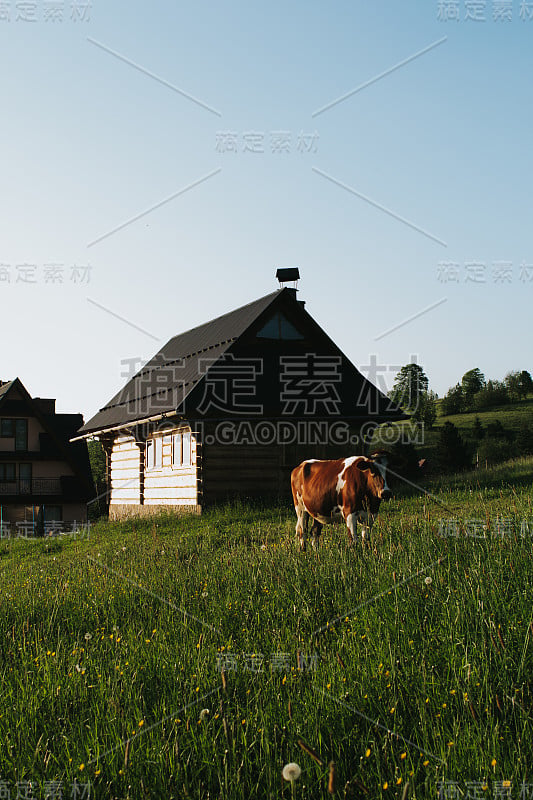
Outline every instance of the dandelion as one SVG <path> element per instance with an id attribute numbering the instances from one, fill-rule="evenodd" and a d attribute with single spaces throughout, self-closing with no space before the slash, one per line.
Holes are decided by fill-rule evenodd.
<path id="1" fill-rule="evenodd" d="M 86 632 L 84 636 L 84 638 L 87 642 L 88 641 L 92 638 L 92 634 L 88 632 Z"/>
<path id="2" fill-rule="evenodd" d="M 496 760 L 494 757 L 491 762 L 491 766 L 493 767 L 496 766 L 497 761 Z"/>
<path id="3" fill-rule="evenodd" d="M 140 728 L 141 727 L 144 725 L 144 720 L 141 720 L 141 722 L 140 720 L 138 724 Z"/>
<path id="4" fill-rule="evenodd" d="M 203 591 L 202 593 L 202 597 L 205 598 L 208 596 L 208 592 L 207 591 Z"/>
<path id="5" fill-rule="evenodd" d="M 300 777 L 301 773 L 301 769 L 299 765 L 294 762 L 290 762 L 283 767 L 282 774 L 283 778 L 287 781 L 294 782 Z"/>
<path id="6" fill-rule="evenodd" d="M 368 748 L 365 753 L 365 757 L 369 758 L 368 757 L 370 756 L 371 750 L 372 749 Z"/>
<path id="7" fill-rule="evenodd" d="M 402 760 L 404 760 L 406 758 L 407 754 L 408 753 L 405 752 L 401 753 L 400 758 Z"/>
<path id="8" fill-rule="evenodd" d="M 426 585 L 430 585 L 432 583 L 432 579 L 431 576 L 427 576 L 424 580 L 424 581 Z"/>
<path id="9" fill-rule="evenodd" d="M 83 771 L 85 767 L 85 765 L 83 762 L 81 765 L 80 763 L 79 770 L 82 771 Z"/>
<path id="10" fill-rule="evenodd" d="M 428 766 L 429 764 L 429 760 L 425 760 L 423 763 L 423 766 Z"/>

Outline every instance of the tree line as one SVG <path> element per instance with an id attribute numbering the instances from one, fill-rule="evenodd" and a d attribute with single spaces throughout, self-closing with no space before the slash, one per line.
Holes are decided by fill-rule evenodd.
<path id="1" fill-rule="evenodd" d="M 518 431 L 507 429 L 498 420 L 484 426 L 477 415 L 471 427 L 463 430 L 463 436 L 452 422 L 446 421 L 440 430 L 437 445 L 437 456 L 440 467 L 445 470 L 459 470 L 486 463 L 495 463 L 520 455 L 533 454 L 533 433 L 525 420 Z M 465 373 L 460 381 L 440 399 L 440 410 L 442 417 L 466 412 L 481 411 L 523 400 L 533 391 L 533 379 L 527 370 L 508 372 L 503 381 L 486 379 L 479 368 L 473 368 Z M 393 388 L 389 393 L 390 399 L 408 413 L 416 421 L 425 423 L 427 428 L 431 428 L 436 420 L 438 395 L 429 389 L 429 381 L 422 367 L 415 363 L 403 366 L 396 376 Z M 413 447 L 412 460 L 416 465 L 416 454 Z"/>
<path id="2" fill-rule="evenodd" d="M 477 367 L 465 373 L 460 383 L 450 388 L 441 401 L 441 415 L 446 416 L 467 412 L 485 410 L 498 406 L 525 399 L 529 393 L 533 391 L 533 380 L 530 373 L 525 370 L 508 372 L 503 381 L 493 379 L 485 380 L 485 376 Z"/>
<path id="3" fill-rule="evenodd" d="M 473 368 L 465 373 L 460 382 L 450 388 L 440 401 L 440 412 L 443 417 L 461 413 L 486 410 L 499 406 L 525 399 L 529 393 L 533 392 L 533 379 L 527 370 L 508 372 L 503 381 L 491 379 L 487 380 L 479 368 Z M 424 422 L 430 429 L 436 420 L 438 395 L 429 389 L 429 381 L 422 367 L 414 362 L 402 367 L 396 376 L 393 387 L 388 395 L 393 402 L 409 413 L 415 421 Z"/>

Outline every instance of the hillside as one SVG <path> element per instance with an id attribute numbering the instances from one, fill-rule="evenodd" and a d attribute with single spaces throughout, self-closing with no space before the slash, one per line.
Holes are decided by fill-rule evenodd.
<path id="1" fill-rule="evenodd" d="M 478 417 L 484 429 L 491 424 L 499 421 L 505 429 L 517 435 L 525 423 L 533 432 L 533 397 L 529 396 L 527 399 L 498 407 L 485 411 L 463 413 L 455 415 L 441 416 L 438 401 L 437 406 L 438 416 L 435 424 L 432 429 L 424 431 L 423 440 L 415 444 L 418 454 L 433 463 L 437 462 L 436 455 L 440 432 L 446 422 L 450 422 L 457 427 L 462 437 L 475 449 L 475 444 L 472 436 L 475 419 Z M 411 423 L 394 423 L 389 431 L 377 432 L 372 443 L 372 447 L 387 446 L 396 439 L 409 441 L 410 435 Z"/>

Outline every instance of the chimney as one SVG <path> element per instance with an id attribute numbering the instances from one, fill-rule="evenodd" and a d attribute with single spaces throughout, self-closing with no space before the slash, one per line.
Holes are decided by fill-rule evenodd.
<path id="1" fill-rule="evenodd" d="M 292 287 L 286 287 L 291 288 L 295 291 L 297 291 L 297 283 L 300 277 L 299 268 L 297 267 L 292 267 L 290 268 L 279 268 L 276 273 L 276 277 L 280 284 L 280 289 L 285 288 L 285 284 L 292 282 Z"/>
<path id="2" fill-rule="evenodd" d="M 280 290 L 285 288 L 292 294 L 295 300 L 298 290 L 297 285 L 300 278 L 299 267 L 291 267 L 287 268 L 277 268 L 276 277 L 280 285 Z M 305 306 L 305 301 L 298 301 L 302 308 Z M 292 286 L 287 286 L 288 282 L 292 282 Z"/>
<path id="3" fill-rule="evenodd" d="M 55 404 L 56 400 L 49 398 L 42 398 L 38 397 L 34 399 L 34 403 L 42 414 L 49 415 L 55 415 Z"/>

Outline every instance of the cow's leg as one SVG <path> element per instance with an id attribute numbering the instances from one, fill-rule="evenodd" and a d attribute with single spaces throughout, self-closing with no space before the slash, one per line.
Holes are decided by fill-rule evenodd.
<path id="1" fill-rule="evenodd" d="M 313 518 L 313 524 L 311 529 L 312 541 L 313 548 L 316 550 L 319 544 L 319 539 L 322 527 L 322 524 L 317 520 Z"/>
<path id="2" fill-rule="evenodd" d="M 370 542 L 371 524 L 362 523 L 361 534 L 361 538 L 363 546 L 364 546 Z"/>
<path id="3" fill-rule="evenodd" d="M 375 520 L 372 514 L 368 513 L 364 522 L 362 522 L 362 529 L 361 533 L 362 541 L 363 546 L 370 545 L 370 541 L 372 528 Z"/>
<path id="4" fill-rule="evenodd" d="M 304 506 L 301 502 L 294 507 L 297 515 L 296 532 L 299 539 L 300 548 L 304 552 L 306 548 L 306 538 L 309 515 Z"/>
<path id="5" fill-rule="evenodd" d="M 349 513 L 345 516 L 348 533 L 348 538 L 349 546 L 353 545 L 356 536 L 357 524 L 357 517 L 355 513 Z"/>

